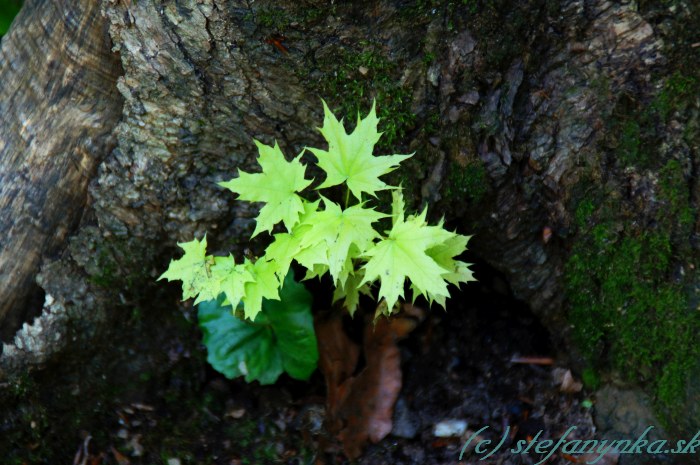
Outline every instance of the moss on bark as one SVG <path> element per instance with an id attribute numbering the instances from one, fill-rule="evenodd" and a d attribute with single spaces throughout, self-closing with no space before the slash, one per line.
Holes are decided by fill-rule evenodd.
<path id="1" fill-rule="evenodd" d="M 608 150 L 611 167 L 608 177 L 616 170 L 621 178 L 628 177 L 627 185 L 614 185 L 594 176 L 582 182 L 590 188 L 577 199 L 574 216 L 578 230 L 565 271 L 565 285 L 570 304 L 569 319 L 574 328 L 574 338 L 592 370 L 614 370 L 629 382 L 651 385 L 656 398 L 659 411 L 670 425 L 685 406 L 687 377 L 700 353 L 698 337 L 700 314 L 692 305 L 697 256 L 692 245 L 696 212 L 691 193 L 690 167 L 682 165 L 683 157 L 668 148 L 668 129 L 673 113 L 683 114 L 697 94 L 697 79 L 675 72 L 663 83 L 653 100 L 645 106 L 625 96 L 611 115 L 609 139 L 602 150 Z M 690 145 L 698 142 L 698 134 L 686 121 L 684 139 Z"/>

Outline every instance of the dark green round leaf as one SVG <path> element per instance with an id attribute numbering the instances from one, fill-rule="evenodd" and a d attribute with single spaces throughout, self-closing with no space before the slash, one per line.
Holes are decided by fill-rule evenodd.
<path id="1" fill-rule="evenodd" d="M 311 311 L 312 296 L 301 284 L 295 282 L 291 272 L 286 278 L 280 292 L 280 301 L 263 299 L 261 312 L 253 322 L 239 319 L 233 315 L 231 306 L 222 306 L 223 296 L 215 301 L 204 302 L 198 305 L 199 325 L 203 332 L 203 341 L 208 350 L 208 361 L 217 370 L 229 378 L 244 376 L 247 382 L 258 381 L 262 384 L 273 384 L 284 370 L 293 378 L 304 380 L 308 379 L 315 369 L 318 361 L 318 352 Z"/>

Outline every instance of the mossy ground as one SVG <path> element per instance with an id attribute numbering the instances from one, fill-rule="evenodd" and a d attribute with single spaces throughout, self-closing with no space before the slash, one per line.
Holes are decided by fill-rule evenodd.
<path id="1" fill-rule="evenodd" d="M 204 352 L 197 344 L 196 328 L 172 308 L 168 315 L 150 308 L 147 313 L 135 308 L 108 337 L 112 338 L 102 346 L 76 348 L 79 353 L 66 355 L 39 371 L 8 380 L 0 388 L 0 411 L 4 412 L 0 422 L 0 463 L 10 465 L 71 463 L 89 435 L 90 457 L 84 463 L 168 464 L 167 459 L 178 459 L 181 465 L 200 465 L 228 463 L 223 456 L 240 458 L 239 464 L 289 463 L 302 464 L 312 463 L 298 433 L 282 432 L 275 422 L 289 404 L 289 395 L 281 396 L 275 387 L 260 388 L 243 383 L 231 384 L 207 366 Z M 266 401 L 261 408 L 256 405 L 258 397 L 265 395 L 276 402 Z"/>
<path id="2" fill-rule="evenodd" d="M 528 417 L 517 412 L 555 410 L 559 413 L 543 427 L 548 438 L 574 424 L 588 437 L 594 433 L 587 407 L 582 406 L 586 393 L 564 393 L 552 384 L 550 373 L 529 365 L 512 365 L 504 354 L 521 353 L 549 355 L 551 350 L 548 334 L 524 304 L 488 285 L 504 277 L 479 262 L 475 267 L 479 281 L 453 293 L 448 312 L 435 312 L 402 344 L 404 424 L 419 425 L 413 438 L 391 436 L 367 448 L 363 457 L 352 463 L 343 457 L 332 436 L 323 429 L 324 378 L 317 372 L 307 384 L 283 376 L 275 387 L 226 379 L 205 366 L 202 349 L 182 344 L 197 339 L 186 320 L 179 330 L 163 322 L 160 328 L 156 322 L 164 313 L 147 313 L 142 320 L 124 321 L 125 328 L 135 336 L 129 341 L 113 341 L 107 349 L 83 367 L 51 365 L 44 374 L 30 375 L 5 391 L 9 404 L 22 405 L 17 418 L 2 417 L 1 464 L 71 464 L 86 436 L 91 436 L 88 458 L 75 463 L 150 465 L 167 465 L 177 459 L 181 465 L 240 465 L 336 463 L 424 465 L 456 463 L 462 446 L 458 438 L 439 444 L 430 432 L 434 424 L 453 417 L 455 411 L 471 425 L 492 425 L 500 431 L 508 423 L 512 431 Z M 160 367 L 157 372 L 138 369 L 138 357 L 158 357 Z M 132 352 L 132 367 L 116 361 Z M 138 334 L 141 323 L 153 329 L 152 334 Z M 508 460 L 508 452 L 502 450 L 496 460 Z M 104 363 L 115 363 L 108 371 Z M 473 453 L 469 459 L 479 460 Z"/>

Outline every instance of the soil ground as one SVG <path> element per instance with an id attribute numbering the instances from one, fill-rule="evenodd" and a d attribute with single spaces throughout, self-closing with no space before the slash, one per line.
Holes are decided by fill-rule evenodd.
<path id="1" fill-rule="evenodd" d="M 453 297 L 447 312 L 432 310 L 429 317 L 401 346 L 404 381 L 401 394 L 395 410 L 393 433 L 377 444 L 370 445 L 356 463 L 365 465 L 482 464 L 516 465 L 537 463 L 545 457 L 534 454 L 512 454 L 506 450 L 542 431 L 541 438 L 558 439 L 570 426 L 577 426 L 571 437 L 591 439 L 595 431 L 585 389 L 570 393 L 562 392 L 560 382 L 567 367 L 559 366 L 546 332 L 523 304 L 510 295 L 505 281 L 487 268 L 477 270 L 478 283 L 472 283 Z M 324 389 L 322 377 L 317 372 L 307 384 L 283 377 L 275 386 L 248 385 L 239 380 L 228 380 L 209 368 L 204 368 L 199 382 L 183 379 L 176 371 L 166 385 L 159 386 L 138 400 L 120 405 L 102 431 L 84 432 L 85 442 L 76 445 L 75 464 L 165 464 L 169 465 L 202 464 L 345 464 L 351 462 L 344 458 L 333 438 L 323 431 Z M 460 461 L 460 453 L 468 438 L 485 427 L 478 436 L 497 444 L 507 436 L 503 450 L 485 459 L 468 445 Z M 552 357 L 554 363 L 550 365 L 511 362 L 514 357 Z M 435 427 L 440 424 L 457 428 L 453 437 L 436 437 Z M 573 458 L 555 454 L 543 463 L 560 465 L 572 463 Z"/>

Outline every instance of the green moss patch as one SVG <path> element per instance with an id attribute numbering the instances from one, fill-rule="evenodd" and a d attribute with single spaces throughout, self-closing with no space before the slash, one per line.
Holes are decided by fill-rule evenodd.
<path id="1" fill-rule="evenodd" d="M 697 145 L 698 130 L 684 118 L 700 91 L 700 79 L 679 69 L 663 80 L 653 98 L 647 100 L 629 95 L 621 96 L 611 114 L 607 115 L 607 137 L 602 148 L 609 155 L 611 176 L 624 170 L 655 172 L 656 185 L 644 189 L 653 189 L 653 194 L 640 201 L 635 194 L 623 194 L 620 188 L 599 187 L 577 196 L 574 219 L 579 239 L 574 243 L 565 271 L 565 286 L 570 305 L 569 316 L 575 341 L 590 367 L 587 373 L 612 369 L 632 382 L 651 386 L 656 395 L 658 409 L 670 418 L 678 414 L 684 400 L 687 374 L 700 354 L 698 340 L 700 313 L 690 305 L 693 271 L 698 264 L 690 243 L 696 216 L 692 203 L 686 166 L 661 149 L 668 138 L 666 132 L 673 117 L 687 126 L 683 136 L 689 146 Z M 584 183 L 588 186 L 601 184 L 600 178 Z"/>
<path id="2" fill-rule="evenodd" d="M 700 313 L 689 308 L 686 286 L 680 266 L 687 270 L 694 265 L 687 262 L 687 243 L 694 213 L 689 204 L 687 190 L 680 163 L 671 159 L 659 170 L 658 195 L 660 204 L 656 216 L 645 225 L 634 222 L 634 206 L 625 204 L 616 192 L 605 192 L 603 203 L 596 203 L 595 199 L 584 198 L 579 201 L 575 214 L 581 239 L 575 243 L 565 271 L 565 285 L 570 304 L 569 316 L 575 340 L 583 355 L 591 367 L 613 369 L 626 376 L 628 381 L 653 384 L 660 407 L 669 412 L 676 411 L 683 396 L 685 373 L 700 354 L 696 333 L 700 325 Z"/>
<path id="3" fill-rule="evenodd" d="M 394 148 L 416 121 L 411 109 L 411 90 L 400 83 L 401 71 L 397 63 L 391 61 L 379 51 L 379 44 L 373 42 L 365 41 L 356 48 L 338 46 L 337 50 L 318 63 L 320 70 L 325 74 L 320 83 L 320 95 L 326 96 L 330 107 L 338 114 L 354 122 L 361 109 L 369 108 L 376 99 L 377 115 L 384 122 L 380 129 L 384 135 L 377 145 L 380 150 Z"/>
<path id="4" fill-rule="evenodd" d="M 670 118 L 675 111 L 683 112 L 692 104 L 700 92 L 700 81 L 697 77 L 676 72 L 666 79 L 663 85 L 650 102 L 642 101 L 630 96 L 624 96 L 618 100 L 617 104 L 609 120 L 606 144 L 614 155 L 618 167 L 634 166 L 641 168 L 659 169 L 664 161 L 657 156 L 657 149 L 662 142 Z M 689 139 L 693 137 L 692 132 L 688 132 L 684 135 Z"/>
<path id="5" fill-rule="evenodd" d="M 483 164 L 480 160 L 470 160 L 465 166 L 461 166 L 455 162 L 451 165 L 445 186 L 444 193 L 448 201 L 463 201 L 467 200 L 474 203 L 479 203 L 490 188 L 486 170 Z"/>

